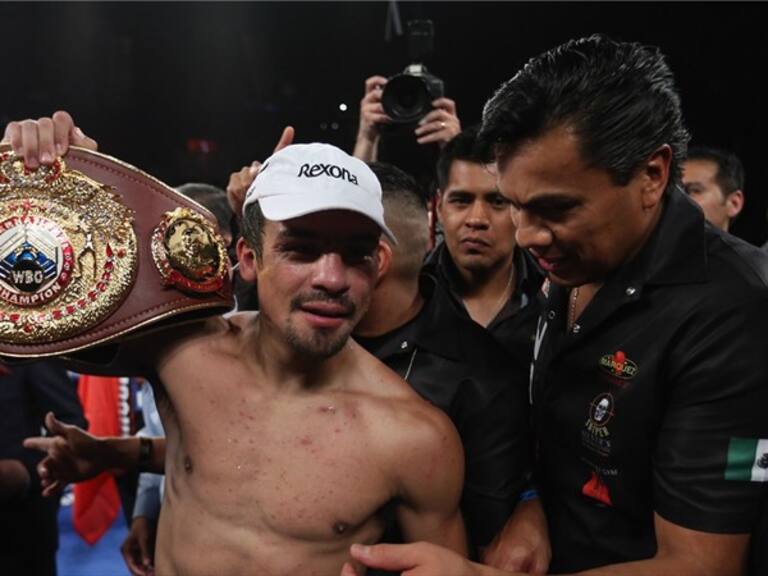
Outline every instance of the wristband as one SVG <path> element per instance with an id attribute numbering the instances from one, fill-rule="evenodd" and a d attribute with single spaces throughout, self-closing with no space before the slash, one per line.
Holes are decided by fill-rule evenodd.
<path id="1" fill-rule="evenodd" d="M 151 470 L 152 460 L 153 444 L 151 438 L 139 437 L 139 452 L 137 466 L 138 472 L 147 472 Z"/>
<path id="2" fill-rule="evenodd" d="M 535 499 L 539 497 L 539 492 L 535 489 L 528 489 L 520 494 L 518 502 L 526 502 Z"/>

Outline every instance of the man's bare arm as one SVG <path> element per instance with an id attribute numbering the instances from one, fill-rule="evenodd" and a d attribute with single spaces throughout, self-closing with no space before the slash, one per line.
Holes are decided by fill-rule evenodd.
<path id="1" fill-rule="evenodd" d="M 408 431 L 408 447 L 401 447 L 398 453 L 399 459 L 394 462 L 399 474 L 400 492 L 402 502 L 397 511 L 398 519 L 403 536 L 408 541 L 423 540 L 449 548 L 465 556 L 468 552 L 466 534 L 459 508 L 464 476 L 464 456 L 459 436 L 449 419 L 439 411 L 429 407 L 416 431 Z"/>
<path id="2" fill-rule="evenodd" d="M 656 556 L 650 559 L 610 565 L 581 572 L 574 576 L 657 576 L 661 574 L 673 574 L 677 576 L 740 576 L 743 572 L 749 535 L 733 535 L 706 533 L 692 530 L 673 524 L 656 515 L 655 524 L 658 549 Z M 420 542 L 415 544 L 399 545 L 353 546 L 351 550 L 352 557 L 367 566 L 390 570 L 414 570 L 413 574 L 461 574 L 465 576 L 511 576 L 515 573 L 470 562 L 447 549 Z M 346 574 L 353 574 L 348 567 Z"/>
<path id="3" fill-rule="evenodd" d="M 77 426 L 65 424 L 57 420 L 52 413 L 47 413 L 45 421 L 51 436 L 27 438 L 23 443 L 26 448 L 39 450 L 46 453 L 46 457 L 38 464 L 37 470 L 40 477 L 44 497 L 58 493 L 66 484 L 91 479 L 103 471 L 112 469 L 129 470 L 136 469 L 140 462 L 141 440 L 137 437 L 114 437 L 96 438 Z M 165 454 L 165 438 L 150 438 L 151 448 L 145 471 L 163 473 Z"/>
<path id="4" fill-rule="evenodd" d="M 582 572 L 582 576 L 601 576 L 605 575 L 630 576 L 654 576 L 660 574 L 674 574 L 678 576 L 740 576 L 743 572 L 749 540 L 749 534 L 718 534 L 695 531 L 672 523 L 655 514 L 655 528 L 657 543 L 657 555 L 651 559 L 611 565 Z"/>
<path id="5" fill-rule="evenodd" d="M 486 549 L 482 551 L 481 557 L 484 564 L 509 571 L 520 571 L 532 574 L 546 574 L 551 556 L 551 550 L 549 540 L 546 518 L 539 497 L 519 503 L 505 525 Z"/>

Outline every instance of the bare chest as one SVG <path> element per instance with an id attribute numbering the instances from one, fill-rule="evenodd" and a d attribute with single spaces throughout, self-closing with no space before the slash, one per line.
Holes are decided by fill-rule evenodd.
<path id="1" fill-rule="evenodd" d="M 300 398 L 275 398 L 257 394 L 222 394 L 222 390 L 194 403 L 179 403 L 183 408 L 177 412 L 178 438 L 170 464 L 170 498 L 182 495 L 220 520 L 253 533 L 261 532 L 269 536 L 312 541 L 343 540 L 370 523 L 392 496 L 392 491 L 375 458 L 362 414 L 356 404 L 333 396 L 311 395 Z"/>

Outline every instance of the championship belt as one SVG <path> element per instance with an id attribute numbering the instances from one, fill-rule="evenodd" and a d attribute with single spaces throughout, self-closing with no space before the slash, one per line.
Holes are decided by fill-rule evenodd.
<path id="1" fill-rule="evenodd" d="M 103 154 L 73 147 L 50 167 L 26 168 L 21 158 L 4 148 L 0 150 L 0 356 L 30 358 L 67 354 L 104 344 L 139 329 L 164 321 L 225 312 L 232 307 L 229 265 L 225 244 L 216 230 L 214 217 L 203 207 L 140 170 Z"/>

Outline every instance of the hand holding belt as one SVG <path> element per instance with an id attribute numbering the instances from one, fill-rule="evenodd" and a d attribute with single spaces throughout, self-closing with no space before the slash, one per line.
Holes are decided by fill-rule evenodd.
<path id="1" fill-rule="evenodd" d="M 30 170 L 10 151 L 0 149 L 0 356 L 29 358 L 66 354 L 103 344 L 141 328 L 169 318 L 186 318 L 191 314 L 214 315 L 232 308 L 229 268 L 225 245 L 215 228 L 215 219 L 206 209 L 138 169 L 103 154 L 71 147 L 67 155 L 52 165 Z"/>

